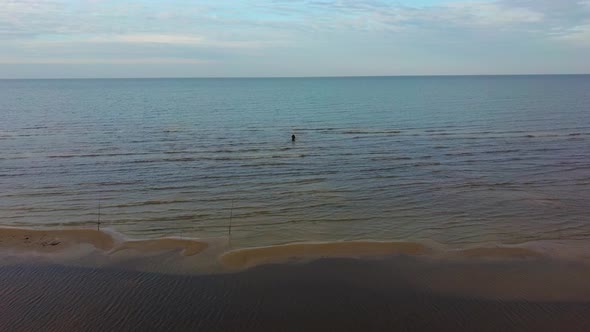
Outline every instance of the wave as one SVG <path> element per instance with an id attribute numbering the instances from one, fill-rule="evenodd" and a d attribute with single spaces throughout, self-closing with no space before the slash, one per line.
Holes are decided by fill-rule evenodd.
<path id="1" fill-rule="evenodd" d="M 61 159 L 76 158 L 84 158 L 105 157 L 120 157 L 125 156 L 123 157 L 134 156 L 141 156 L 150 155 L 154 153 L 91 153 L 89 154 L 58 154 L 48 155 L 47 158 L 54 159 L 58 159 L 63 158 Z"/>
<path id="2" fill-rule="evenodd" d="M 373 131 L 365 130 L 367 131 L 362 131 L 360 130 L 356 131 L 352 130 L 354 131 L 343 131 L 342 134 L 346 134 L 363 135 L 370 135 L 389 134 L 398 134 L 402 132 L 397 130 L 385 131 L 381 131 L 377 130 Z"/>
<path id="3" fill-rule="evenodd" d="M 410 166 L 417 167 L 426 167 L 435 166 L 439 166 L 442 164 L 439 162 L 420 162 L 418 163 L 413 164 Z"/>
<path id="4" fill-rule="evenodd" d="M 384 161 L 389 160 L 393 161 L 398 160 L 411 160 L 414 158 L 402 156 L 384 156 L 382 157 L 374 157 L 369 160 L 374 161 Z"/>
<path id="5" fill-rule="evenodd" d="M 454 153 L 446 153 L 445 156 L 455 157 L 468 156 L 473 156 L 473 153 L 469 152 L 458 152 Z"/>
<path id="6" fill-rule="evenodd" d="M 161 161 L 166 162 L 187 162 L 194 161 L 198 160 L 196 158 L 188 157 L 184 157 L 180 158 L 169 158 L 161 159 Z"/>
<path id="7" fill-rule="evenodd" d="M 190 200 L 183 200 L 177 199 L 179 200 L 152 200 L 144 201 L 129 203 L 114 205 L 113 207 L 117 208 L 130 207 L 146 206 L 155 205 L 163 205 L 167 204 L 184 203 L 193 202 Z"/>

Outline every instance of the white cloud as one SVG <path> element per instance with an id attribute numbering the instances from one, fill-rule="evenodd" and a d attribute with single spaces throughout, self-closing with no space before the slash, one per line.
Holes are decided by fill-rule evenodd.
<path id="1" fill-rule="evenodd" d="M 218 48 L 261 48 L 271 44 L 279 44 L 275 41 L 253 41 L 231 40 L 217 40 L 197 35 L 169 34 L 122 34 L 120 35 L 100 35 L 86 40 L 86 42 L 107 42 L 137 44 L 158 44 L 181 45 L 188 45 Z"/>
<path id="2" fill-rule="evenodd" d="M 552 53 L 583 57 L 587 54 L 585 45 L 590 45 L 590 0 L 462 0 L 428 1 L 394 0 L 200 0 L 196 6 L 194 0 L 154 1 L 134 0 L 0 0 L 0 64 L 194 64 L 209 63 L 198 59 L 212 59 L 224 62 L 223 70 L 243 72 L 252 68 L 253 72 L 275 73 L 285 69 L 318 67 L 320 71 L 337 61 L 344 68 L 351 67 L 368 68 L 378 62 L 381 69 L 406 64 L 420 68 L 431 63 L 445 70 L 458 63 L 457 70 L 469 67 L 468 60 L 476 66 L 500 55 L 508 63 L 511 58 L 520 65 L 525 53 L 541 61 L 556 61 Z M 206 66 L 194 66 L 200 70 L 214 70 Z M 498 70 L 505 70 L 497 63 Z"/>
<path id="3" fill-rule="evenodd" d="M 187 58 L 25 58 L 18 58 L 0 57 L 0 65 L 34 64 L 62 64 L 69 65 L 92 64 L 130 65 L 137 64 L 146 64 L 150 65 L 165 64 L 190 64 L 197 65 L 215 63 L 211 61 Z"/>
<path id="4" fill-rule="evenodd" d="M 461 23 L 483 25 L 494 25 L 503 26 L 509 24 L 516 24 L 540 22 L 544 19 L 545 14 L 530 9 L 503 5 L 497 2 L 454 2 L 441 7 L 448 11 L 450 21 L 456 23 Z"/>
<path id="5" fill-rule="evenodd" d="M 42 39 L 28 39 L 18 43 L 29 48 L 34 47 L 54 47 L 78 44 L 118 44 L 141 45 L 147 45 L 151 44 L 173 46 L 181 46 L 206 48 L 233 49 L 259 49 L 271 46 L 283 46 L 289 43 L 285 41 L 271 40 L 257 41 L 259 40 L 225 40 L 209 38 L 200 35 L 184 34 L 158 34 L 132 33 L 130 34 L 110 34 L 88 35 L 77 34 L 75 35 L 49 35 Z"/>
<path id="6" fill-rule="evenodd" d="M 0 0 L 0 35 L 8 35 L 31 34 L 40 31 L 44 31 L 49 27 L 60 26 L 59 19 L 62 13 L 62 5 L 54 1 L 34 0 Z"/>
<path id="7" fill-rule="evenodd" d="M 305 25 L 311 25 L 316 30 L 323 28 L 333 29 L 342 28 L 356 28 L 360 30 L 378 30 L 399 31 L 409 27 L 429 27 L 441 25 L 476 26 L 490 26 L 505 27 L 513 25 L 536 23 L 543 21 L 546 15 L 543 11 L 536 8 L 515 4 L 505 0 L 487 1 L 471 1 L 465 0 L 448 2 L 437 5 L 422 6 L 402 5 L 398 3 L 391 3 L 368 0 L 345 1 L 341 0 L 332 0 L 328 1 L 300 1 L 280 2 L 269 6 L 268 11 L 286 12 L 291 9 L 291 21 L 298 16 L 303 19 Z M 310 9 L 306 11 L 294 10 L 303 5 Z"/>
<path id="8" fill-rule="evenodd" d="M 89 38 L 85 41 L 90 42 L 107 42 L 139 44 L 147 44 L 151 43 L 156 44 L 194 45 L 204 44 L 205 39 L 204 37 L 193 35 L 169 34 L 122 34 L 120 35 L 101 35 Z"/>
<path id="9" fill-rule="evenodd" d="M 568 42 L 580 46 L 590 46 L 590 24 L 584 24 L 586 25 L 581 25 L 573 27 L 565 31 L 560 32 L 557 36 L 553 37 L 557 40 Z"/>

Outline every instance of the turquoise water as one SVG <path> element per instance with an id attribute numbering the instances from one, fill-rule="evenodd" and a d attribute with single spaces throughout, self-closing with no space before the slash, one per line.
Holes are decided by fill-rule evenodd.
<path id="1" fill-rule="evenodd" d="M 233 244 L 249 246 L 304 241 L 370 239 L 430 240 L 453 245 L 480 243 L 515 243 L 547 239 L 589 239 L 590 233 L 590 76 L 509 76 L 501 77 L 419 77 L 281 79 L 8 80 L 0 80 L 0 224 L 11 226 L 94 226 L 100 205 L 101 224 L 133 237 L 184 236 L 210 238 L 226 236 L 231 215 Z"/>

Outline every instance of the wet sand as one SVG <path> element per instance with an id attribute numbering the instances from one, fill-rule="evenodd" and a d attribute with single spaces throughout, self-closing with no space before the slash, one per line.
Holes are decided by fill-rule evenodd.
<path id="1" fill-rule="evenodd" d="M 131 249 L 142 252 L 155 252 L 171 250 L 180 250 L 181 255 L 186 256 L 192 256 L 199 253 L 208 247 L 208 243 L 188 239 L 166 238 L 160 239 L 127 241 L 122 243 L 112 251 L 115 252 Z"/>
<path id="2" fill-rule="evenodd" d="M 73 229 L 31 229 L 2 227 L 0 231 L 0 249 L 20 253 L 34 252 L 38 254 L 49 254 L 70 253 L 84 249 L 91 249 L 84 252 L 107 252 L 112 254 L 123 251 L 134 251 L 139 253 L 162 252 L 177 250 L 184 256 L 191 256 L 199 253 L 209 246 L 206 242 L 194 239 L 164 238 L 141 240 L 134 240 L 124 239 L 122 235 L 109 231 L 85 228 Z"/>
<path id="3" fill-rule="evenodd" d="M 387 330 L 432 331 L 451 330 L 508 331 L 590 331 L 590 270 L 588 245 L 583 242 L 537 242 L 524 245 L 445 248 L 433 243 L 360 241 L 317 243 L 300 243 L 254 248 L 232 248 L 227 241 L 174 238 L 131 240 L 110 230 L 76 229 L 37 230 L 0 227 L 0 331 L 30 331 L 181 330 L 218 331 Z"/>
<path id="4" fill-rule="evenodd" d="M 374 330 L 419 331 L 590 331 L 590 297 L 533 300 L 514 290 L 538 279 L 535 275 L 541 271 L 559 278 L 563 285 L 550 280 L 546 287 L 566 287 L 569 282 L 589 297 L 588 286 L 576 279 L 588 280 L 588 268 L 544 260 L 501 262 L 441 263 L 408 256 L 398 256 L 385 259 L 323 259 L 303 264 L 279 264 L 263 265 L 237 273 L 188 276 L 136 272 L 110 268 L 80 268 L 57 265 L 16 265 L 0 267 L 0 312 L 0 331 L 7 331 L 156 331 L 369 331 Z M 476 288 L 491 288 L 514 292 L 508 299 L 500 292 L 493 298 L 479 296 L 468 287 L 463 293 L 451 288 L 444 290 L 435 282 L 442 279 L 462 287 L 467 284 Z M 529 290 L 532 294 L 543 289 Z"/>
<path id="5" fill-rule="evenodd" d="M 464 260 L 471 261 L 508 261 L 517 260 L 552 259 L 590 265 L 590 244 L 584 241 L 541 241 L 512 245 L 485 245 L 455 248 L 432 242 L 384 241 L 359 240 L 353 241 L 292 243 L 261 247 L 242 248 L 233 246 L 228 238 L 204 239 L 181 238 L 131 239 L 110 229 L 73 228 L 65 229 L 35 229 L 0 227 L 0 267 L 21 262 L 54 263 L 72 266 L 95 267 L 114 267 L 144 272 L 153 272 L 179 274 L 195 274 L 229 272 L 235 272 L 264 264 L 277 263 L 307 262 L 323 258 L 372 258 L 404 255 L 451 262 Z"/>
<path id="6" fill-rule="evenodd" d="M 279 262 L 289 260 L 305 260 L 330 257 L 375 257 L 401 254 L 414 255 L 421 255 L 426 253 L 430 250 L 422 244 L 410 242 L 389 242 L 367 241 L 350 241 L 348 242 L 312 243 L 307 243 L 280 245 L 268 247 L 250 248 L 232 251 L 223 254 L 220 259 L 224 266 L 234 269 L 241 269 L 267 263 Z"/>
<path id="7" fill-rule="evenodd" d="M 21 251 L 56 252 L 65 250 L 84 245 L 88 245 L 101 250 L 109 250 L 113 248 L 115 240 L 110 234 L 92 229 L 58 229 L 52 230 L 36 229 L 14 228 L 0 228 L 0 248 Z"/>

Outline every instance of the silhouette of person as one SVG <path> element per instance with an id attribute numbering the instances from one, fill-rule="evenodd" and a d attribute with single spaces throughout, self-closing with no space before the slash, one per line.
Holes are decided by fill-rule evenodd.
<path id="1" fill-rule="evenodd" d="M 296 138 L 297 137 L 293 134 L 291 137 L 292 142 L 295 142 Z"/>

